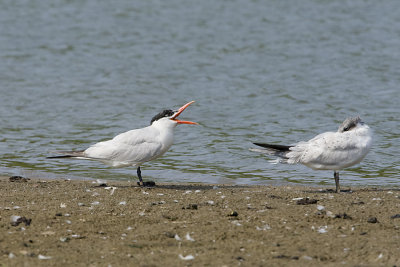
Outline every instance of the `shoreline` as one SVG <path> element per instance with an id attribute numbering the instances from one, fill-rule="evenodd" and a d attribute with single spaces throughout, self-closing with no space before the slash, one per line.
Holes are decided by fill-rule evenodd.
<path id="1" fill-rule="evenodd" d="M 2 266 L 18 266 L 29 265 L 56 266 L 60 264 L 74 266 L 124 266 L 128 265 L 143 266 L 231 266 L 235 265 L 284 266 L 305 265 L 309 266 L 360 265 L 400 265 L 400 217 L 400 189 L 383 187 L 354 187 L 351 192 L 334 193 L 324 187 L 289 185 L 226 185 L 187 183 L 161 183 L 151 188 L 141 188 L 132 182 L 107 180 L 99 184 L 94 180 L 32 179 L 25 182 L 21 181 L 11 182 L 7 176 L 0 176 L 0 223 L 1 231 L 0 242 Z"/>

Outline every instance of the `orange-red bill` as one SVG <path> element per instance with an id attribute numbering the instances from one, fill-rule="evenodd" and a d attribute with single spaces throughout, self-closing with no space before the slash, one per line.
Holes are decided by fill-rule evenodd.
<path id="1" fill-rule="evenodd" d="M 179 124 L 193 124 L 198 125 L 198 123 L 190 121 L 183 121 L 175 119 L 173 120 L 175 121 Z"/>
<path id="2" fill-rule="evenodd" d="M 188 106 L 195 102 L 196 101 L 191 101 L 189 102 L 178 109 L 178 111 L 171 119 L 175 121 L 179 124 L 199 124 L 194 122 L 188 121 L 183 121 L 176 119 Z"/>

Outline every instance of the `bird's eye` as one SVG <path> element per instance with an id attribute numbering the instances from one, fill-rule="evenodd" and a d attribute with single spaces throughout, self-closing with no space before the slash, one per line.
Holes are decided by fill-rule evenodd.
<path id="1" fill-rule="evenodd" d="M 349 127 L 345 127 L 343 130 L 344 132 L 349 130 Z"/>

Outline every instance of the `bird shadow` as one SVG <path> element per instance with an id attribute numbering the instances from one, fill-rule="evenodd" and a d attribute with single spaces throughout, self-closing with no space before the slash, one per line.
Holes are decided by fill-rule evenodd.
<path id="1" fill-rule="evenodd" d="M 341 188 L 340 193 L 345 193 L 349 194 L 359 192 L 381 192 L 396 191 L 400 191 L 400 188 L 357 188 L 355 189 L 342 189 Z M 314 190 L 304 190 L 304 192 L 309 193 L 325 193 L 323 194 L 330 193 L 338 193 L 333 189 L 320 189 L 316 190 L 312 189 Z"/>
<path id="2" fill-rule="evenodd" d="M 193 190 L 202 190 L 207 191 L 205 190 L 227 189 L 239 189 L 250 188 L 253 186 L 245 185 L 223 185 L 217 184 L 219 185 L 211 184 L 161 184 L 157 184 L 153 186 L 140 186 L 136 184 L 128 185 L 123 185 L 119 184 L 115 185 L 114 185 L 106 183 L 94 186 L 95 187 L 101 187 L 114 186 L 118 188 L 137 188 L 149 190 L 154 189 L 159 189 L 178 190 L 182 191 Z"/>
<path id="3" fill-rule="evenodd" d="M 138 184 L 114 184 L 111 180 L 106 183 L 99 184 L 92 187 L 103 187 L 114 186 L 118 188 L 126 188 L 149 189 L 147 190 L 156 189 L 160 189 L 179 190 L 183 191 L 192 190 L 205 190 L 228 189 L 239 189 L 254 188 L 254 185 L 240 185 L 218 184 L 194 184 L 186 183 L 172 184 L 166 183 L 156 184 L 153 182 L 145 182 L 145 187 Z M 382 188 L 372 187 L 370 188 L 360 188 L 350 189 L 352 188 L 345 189 L 341 189 L 340 192 L 342 194 L 350 194 L 358 192 L 383 192 L 396 191 L 400 192 L 400 188 Z M 309 193 L 321 194 L 334 193 L 338 193 L 333 189 L 319 189 L 313 188 L 309 190 L 305 188 L 302 192 Z M 147 183 L 151 186 L 146 186 Z"/>

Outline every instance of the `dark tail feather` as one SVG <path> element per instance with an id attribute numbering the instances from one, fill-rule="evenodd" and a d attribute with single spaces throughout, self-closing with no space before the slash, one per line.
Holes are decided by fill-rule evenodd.
<path id="1" fill-rule="evenodd" d="M 290 151 L 290 147 L 292 146 L 280 145 L 275 144 L 257 143 L 252 143 L 255 144 L 255 145 L 263 147 L 265 149 L 251 149 L 251 150 L 264 153 L 282 158 L 285 160 L 287 160 L 287 156 L 285 155 Z"/>
<path id="2" fill-rule="evenodd" d="M 84 157 L 83 151 L 54 151 L 53 153 L 61 154 L 63 155 L 49 156 L 45 158 L 47 158 L 51 159 L 60 158 L 69 158 L 80 157 Z"/>
<path id="3" fill-rule="evenodd" d="M 59 155 L 57 156 L 47 156 L 46 158 L 50 159 L 61 158 L 72 158 L 77 156 L 69 155 Z"/>
<path id="4" fill-rule="evenodd" d="M 281 145 L 274 144 L 258 143 L 252 143 L 254 144 L 258 146 L 259 146 L 270 149 L 274 150 L 278 152 L 285 152 L 289 151 L 291 146 Z"/>

